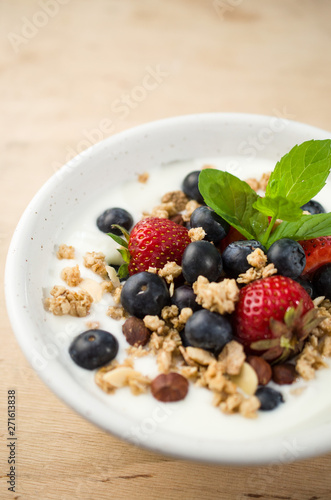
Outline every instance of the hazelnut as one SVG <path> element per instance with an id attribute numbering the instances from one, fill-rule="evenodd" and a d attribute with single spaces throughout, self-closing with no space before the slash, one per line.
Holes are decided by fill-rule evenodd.
<path id="1" fill-rule="evenodd" d="M 289 363 L 286 363 L 282 364 L 276 365 L 272 367 L 272 378 L 274 382 L 280 385 L 291 384 L 295 381 L 298 376 L 298 375 L 296 371 L 295 366 Z"/>
<path id="2" fill-rule="evenodd" d="M 122 327 L 123 333 L 127 341 L 130 345 L 141 346 L 145 345 L 148 342 L 151 335 L 151 331 L 146 327 L 142 319 L 132 316 L 126 320 Z"/>
<path id="3" fill-rule="evenodd" d="M 272 376 L 272 369 L 269 363 L 261 357 L 257 356 L 248 356 L 247 361 L 252 367 L 255 371 L 257 375 L 259 385 L 266 385 L 271 380 Z"/>
<path id="4" fill-rule="evenodd" d="M 174 372 L 166 374 L 161 374 L 154 379 L 151 384 L 151 392 L 155 399 L 162 402 L 172 402 L 179 401 L 185 398 L 188 392 L 189 384 L 186 378 L 179 374 Z"/>
<path id="5" fill-rule="evenodd" d="M 185 222 L 181 214 L 178 214 L 174 215 L 168 218 L 172 221 L 180 225 L 185 226 Z"/>

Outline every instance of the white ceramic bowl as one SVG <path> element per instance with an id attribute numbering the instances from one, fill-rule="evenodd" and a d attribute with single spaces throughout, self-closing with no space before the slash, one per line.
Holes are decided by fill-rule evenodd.
<path id="1" fill-rule="evenodd" d="M 59 170 L 42 188 L 27 207 L 14 234 L 8 255 L 5 280 L 7 305 L 12 326 L 20 345 L 28 360 L 51 390 L 84 417 L 115 435 L 156 451 L 180 457 L 216 463 L 237 464 L 279 463 L 323 453 L 331 450 L 331 396 L 324 391 L 325 384 L 331 382 L 331 373 L 327 370 L 312 384 L 311 400 L 292 408 L 289 414 L 275 411 L 252 422 L 237 416 L 225 416 L 213 408 L 205 413 L 191 407 L 185 401 L 164 405 L 145 395 L 135 398 L 126 390 L 118 391 L 116 396 L 106 395 L 94 385 L 92 375 L 74 365 L 67 353 L 69 339 L 65 338 L 55 344 L 52 340 L 54 333 L 54 318 L 43 309 L 44 288 L 56 245 L 60 243 L 67 226 L 80 210 L 85 212 L 97 195 L 102 196 L 117 183 L 136 179 L 136 174 L 179 160 L 216 157 L 233 159 L 234 170 L 239 166 L 242 177 L 248 177 L 254 162 L 275 162 L 296 144 L 311 139 L 327 139 L 331 134 L 316 128 L 277 117 L 236 114 L 202 114 L 177 117 L 142 125 L 114 136 L 92 147 Z M 208 391 L 202 389 L 198 399 L 200 406 L 206 405 Z M 329 184 L 324 191 L 324 199 L 329 203 L 331 189 Z"/>

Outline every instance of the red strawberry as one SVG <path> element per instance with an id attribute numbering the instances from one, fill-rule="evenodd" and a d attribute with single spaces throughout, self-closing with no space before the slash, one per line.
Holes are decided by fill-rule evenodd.
<path id="1" fill-rule="evenodd" d="M 306 258 L 306 265 L 302 274 L 305 275 L 310 274 L 314 272 L 320 267 L 325 264 L 331 263 L 331 236 L 325 236 L 299 242 L 303 248 L 305 252 Z"/>
<path id="2" fill-rule="evenodd" d="M 129 273 L 130 275 L 143 271 L 147 271 L 149 267 L 162 268 L 167 262 L 174 261 L 180 265 L 183 253 L 186 248 L 191 242 L 186 228 L 168 219 L 160 218 L 146 218 L 137 223 L 131 231 L 128 245 L 128 249 L 131 257 L 129 265 Z"/>
<path id="3" fill-rule="evenodd" d="M 239 300 L 237 304 L 234 319 L 237 339 L 243 343 L 248 352 L 263 351 L 263 357 L 269 361 L 283 360 L 298 352 L 302 349 L 304 341 L 312 329 L 316 327 L 323 319 L 316 317 L 317 312 L 311 299 L 302 286 L 292 279 L 278 275 L 253 282 L 241 289 Z"/>

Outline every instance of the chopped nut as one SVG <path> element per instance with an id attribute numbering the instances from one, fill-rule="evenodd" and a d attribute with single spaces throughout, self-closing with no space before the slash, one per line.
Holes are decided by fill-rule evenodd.
<path id="1" fill-rule="evenodd" d="M 189 359 L 200 365 L 207 366 L 211 363 L 215 361 L 215 357 L 209 352 L 203 349 L 189 346 L 185 348 L 187 359 Z"/>
<path id="2" fill-rule="evenodd" d="M 172 402 L 179 401 L 185 398 L 187 394 L 189 386 L 187 379 L 181 375 L 174 372 L 166 374 L 162 374 L 158 376 L 152 381 L 151 385 L 151 389 L 153 397 L 159 401 L 164 402 Z"/>
<path id="3" fill-rule="evenodd" d="M 198 367 L 194 366 L 182 366 L 180 370 L 181 375 L 188 379 L 195 378 L 198 374 Z"/>
<path id="4" fill-rule="evenodd" d="M 234 311 L 236 302 L 239 300 L 239 289 L 234 279 L 225 279 L 221 282 L 217 283 L 209 283 L 208 279 L 200 275 L 197 280 L 193 285 L 193 289 L 196 295 L 197 295 L 196 302 L 200 304 L 205 308 L 213 312 L 218 312 L 219 314 L 230 313 Z"/>
<path id="5" fill-rule="evenodd" d="M 126 313 L 123 307 L 121 306 L 109 306 L 106 313 L 109 316 L 113 319 L 115 320 L 119 320 L 123 319 L 127 317 Z"/>
<path id="6" fill-rule="evenodd" d="M 297 370 L 296 372 L 295 366 L 289 363 L 286 363 L 282 364 L 276 365 L 272 367 L 272 377 L 273 381 L 279 385 L 282 385 L 291 384 L 297 379 L 298 375 Z"/>
<path id="7" fill-rule="evenodd" d="M 190 238 L 192 242 L 199 241 L 203 240 L 206 235 L 206 233 L 202 227 L 198 227 L 196 228 L 192 228 L 188 231 L 188 235 Z"/>
<path id="8" fill-rule="evenodd" d="M 187 222 L 189 221 L 191 216 L 195 209 L 202 205 L 200 204 L 194 200 L 190 200 L 186 205 L 185 208 L 185 212 L 182 214 L 183 218 L 184 221 Z"/>
<path id="9" fill-rule="evenodd" d="M 309 342 L 307 342 L 301 354 L 298 356 L 296 364 L 296 371 L 301 375 L 303 379 L 308 380 L 312 380 L 315 376 L 315 371 L 319 369 L 327 366 L 327 364 L 323 361 L 322 356 L 318 351 L 316 347 L 312 346 Z"/>
<path id="10" fill-rule="evenodd" d="M 105 278 L 109 275 L 108 274 L 106 268 L 105 260 L 105 256 L 103 253 L 99 252 L 87 252 L 84 257 L 84 263 L 85 267 L 90 269 L 97 274 Z"/>
<path id="11" fill-rule="evenodd" d="M 235 341 L 231 341 L 226 344 L 221 352 L 218 357 L 218 361 L 222 363 L 224 367 L 224 373 L 227 373 L 229 375 L 237 375 L 240 373 L 246 357 L 242 344 Z"/>
<path id="12" fill-rule="evenodd" d="M 220 408 L 224 413 L 229 414 L 234 413 L 239 410 L 239 408 L 242 403 L 244 399 L 243 395 L 239 393 L 235 393 L 235 394 L 230 395 L 225 401 L 220 404 Z"/>
<path id="13" fill-rule="evenodd" d="M 132 316 L 126 320 L 122 327 L 123 333 L 127 341 L 130 345 L 141 346 L 146 345 L 149 340 L 151 335 L 151 331 L 147 328 L 142 320 L 138 318 Z"/>
<path id="14" fill-rule="evenodd" d="M 75 251 L 74 247 L 66 245 L 67 244 L 61 244 L 56 254 L 56 255 L 59 260 L 66 259 L 74 259 L 75 257 Z"/>
<path id="15" fill-rule="evenodd" d="M 112 369 L 104 373 L 100 374 L 96 377 L 96 381 L 99 386 L 107 392 L 112 392 L 117 389 L 122 387 L 129 386 L 133 394 L 136 395 L 146 392 L 150 384 L 149 378 L 144 376 L 139 372 L 135 370 L 129 366 L 117 366 Z"/>
<path id="16" fill-rule="evenodd" d="M 168 329 L 165 324 L 165 321 L 161 320 L 158 316 L 146 315 L 143 319 L 143 321 L 146 327 L 153 332 L 155 332 L 159 334 L 160 335 L 165 335 L 168 331 Z"/>
<path id="17" fill-rule="evenodd" d="M 117 273 L 114 267 L 106 265 L 105 268 L 107 272 L 107 274 L 113 286 L 113 288 L 116 288 L 121 286 L 120 281 L 117 275 Z"/>
<path id="18" fill-rule="evenodd" d="M 152 274 L 157 274 L 158 270 L 156 267 L 149 267 L 147 271 L 148 272 Z"/>
<path id="19" fill-rule="evenodd" d="M 102 281 L 100 285 L 103 293 L 111 293 L 114 289 L 114 285 L 112 281 Z"/>
<path id="20" fill-rule="evenodd" d="M 123 286 L 120 286 L 116 288 L 115 289 L 112 293 L 111 291 L 112 297 L 113 299 L 115 304 L 120 304 L 121 298 L 121 294 Z"/>
<path id="21" fill-rule="evenodd" d="M 78 285 L 82 280 L 78 264 L 76 266 L 72 267 L 67 267 L 63 269 L 61 273 L 61 277 L 68 285 L 73 287 Z"/>
<path id="22" fill-rule="evenodd" d="M 174 191 L 166 193 L 161 199 L 162 203 L 167 203 L 172 202 L 177 212 L 180 212 L 184 210 L 189 200 L 188 198 L 183 191 L 179 190 L 175 191 Z"/>
<path id="23" fill-rule="evenodd" d="M 257 356 L 248 356 L 247 361 L 252 367 L 255 371 L 257 375 L 258 379 L 258 384 L 261 385 L 266 385 L 271 380 L 272 374 L 272 369 L 269 363 L 261 357 Z"/>
<path id="24" fill-rule="evenodd" d="M 165 264 L 163 268 L 158 270 L 158 275 L 166 280 L 167 283 L 171 283 L 175 280 L 174 279 L 181 275 L 182 270 L 181 266 L 179 266 L 176 262 L 172 261 L 170 261 Z"/>
<path id="25" fill-rule="evenodd" d="M 54 314 L 59 316 L 69 314 L 67 315 L 82 317 L 86 316 L 89 312 L 93 299 L 88 293 L 83 290 L 78 291 L 72 291 L 61 286 L 54 286 L 50 293 L 52 297 L 45 300 L 45 308 Z"/>
<path id="26" fill-rule="evenodd" d="M 85 323 L 85 324 L 87 328 L 92 330 L 99 329 L 100 327 L 100 323 L 97 321 L 88 321 L 86 322 Z"/>
<path id="27" fill-rule="evenodd" d="M 157 354 L 157 363 L 158 369 L 160 373 L 169 373 L 172 363 L 172 356 L 171 352 L 169 352 L 163 349 L 161 349 Z"/>
<path id="28" fill-rule="evenodd" d="M 147 183 L 147 182 L 149 178 L 149 173 L 145 172 L 143 173 L 138 175 L 138 182 L 143 183 L 143 184 Z"/>
<path id="29" fill-rule="evenodd" d="M 257 416 L 256 412 L 260 407 L 261 405 L 259 399 L 255 396 L 254 395 L 244 400 L 240 405 L 239 410 L 240 414 L 246 418 L 256 418 Z"/>
<path id="30" fill-rule="evenodd" d="M 327 336 L 325 336 L 322 341 L 319 349 L 322 355 L 327 357 L 331 356 L 331 337 Z"/>
<path id="31" fill-rule="evenodd" d="M 178 307 L 175 305 L 170 305 L 172 306 L 167 306 L 162 309 L 161 314 L 162 319 L 166 321 L 167 320 L 177 317 L 179 313 Z"/>
<path id="32" fill-rule="evenodd" d="M 154 331 L 151 335 L 150 340 L 148 345 L 154 354 L 158 352 L 162 347 L 164 341 L 164 337 L 159 335 L 155 332 Z"/>
<path id="33" fill-rule="evenodd" d="M 252 253 L 247 256 L 247 261 L 252 267 L 248 269 L 245 273 L 239 274 L 236 282 L 243 284 L 247 284 L 258 279 L 265 278 L 273 275 L 277 273 L 277 270 L 272 263 L 267 265 L 266 266 L 267 257 L 264 253 L 260 248 L 256 248 Z"/>
<path id="34" fill-rule="evenodd" d="M 237 375 L 233 375 L 230 377 L 232 381 L 237 386 L 248 395 L 254 395 L 258 386 L 258 378 L 256 373 L 254 369 L 249 364 L 245 362 L 242 366 L 240 373 Z"/>
<path id="35" fill-rule="evenodd" d="M 151 213 L 145 212 L 143 213 L 144 217 L 153 217 L 164 218 L 168 218 L 177 214 L 177 211 L 173 202 L 169 202 L 167 203 L 163 203 L 159 205 L 158 205 L 152 209 Z"/>

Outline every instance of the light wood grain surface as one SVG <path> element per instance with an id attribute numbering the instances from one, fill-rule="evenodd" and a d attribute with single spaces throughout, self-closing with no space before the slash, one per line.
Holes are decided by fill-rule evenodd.
<path id="1" fill-rule="evenodd" d="M 10 238 L 21 214 L 33 195 L 61 164 L 90 144 L 114 133 L 144 122 L 173 115 L 211 111 L 232 111 L 279 115 L 331 130 L 330 100 L 331 60 L 330 2 L 326 0 L 105 0 L 2 0 L 0 10 L 1 46 L 0 56 L 1 190 L 0 231 L 1 279 Z M 1 459 L 0 498 L 39 499 L 215 499 L 331 500 L 331 455 L 286 465 L 240 468 L 207 465 L 180 461 L 135 448 L 99 430 L 65 406 L 44 385 L 23 357 L 12 332 L 6 313 L 2 288 L 0 292 L 1 334 L 0 455 Z M 7 492 L 6 404 L 7 390 L 13 388 L 17 391 L 18 460 L 16 493 Z M 137 90 L 143 83 L 149 68 L 163 72 L 157 85 L 143 93 Z M 112 126 L 102 127 L 105 119 L 112 121 Z M 128 103 L 119 110 L 120 100 Z M 295 445 L 290 453 L 295 458 Z"/>

